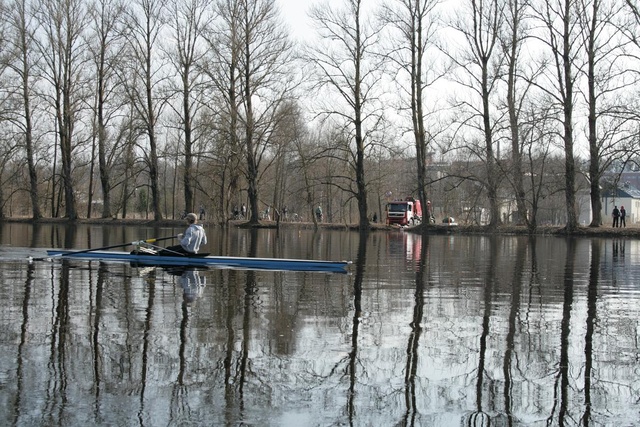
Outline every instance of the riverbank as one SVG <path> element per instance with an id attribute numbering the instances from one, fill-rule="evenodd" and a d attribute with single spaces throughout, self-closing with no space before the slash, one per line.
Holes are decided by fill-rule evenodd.
<path id="1" fill-rule="evenodd" d="M 636 226 L 631 226 L 623 228 L 612 228 L 611 226 L 591 227 L 580 226 L 576 231 L 568 232 L 564 226 L 543 226 L 537 227 L 535 231 L 530 231 L 526 226 L 504 225 L 493 228 L 485 226 L 462 226 L 448 227 L 445 225 L 433 225 L 431 226 L 420 226 L 416 227 L 416 232 L 429 234 L 430 232 L 439 233 L 478 234 L 495 234 L 518 235 L 546 235 L 586 237 L 609 237 L 632 238 L 640 238 L 640 227 Z"/>
<path id="2" fill-rule="evenodd" d="M 540 226 L 533 232 L 524 226 L 504 225 L 493 228 L 485 226 L 475 226 L 438 224 L 420 225 L 413 227 L 390 226 L 380 223 L 371 223 L 369 228 L 373 231 L 402 231 L 423 234 L 495 234 L 518 235 L 546 235 L 596 237 L 640 238 L 640 226 L 634 224 L 624 228 L 613 228 L 609 225 L 598 227 L 580 227 L 569 234 L 563 226 Z M 121 219 L 83 218 L 73 222 L 80 224 L 145 226 L 174 227 L 183 227 L 186 221 L 179 219 L 164 219 L 160 221 L 155 221 L 151 219 L 141 219 L 129 218 Z M 226 226 L 245 228 L 289 228 L 312 229 L 316 226 L 311 222 L 287 222 L 263 221 L 258 225 L 252 225 L 243 220 L 232 220 L 225 223 L 211 222 L 203 219 L 202 223 L 209 226 Z M 328 223 L 317 223 L 318 227 L 324 229 L 358 231 L 358 224 Z M 44 218 L 36 222 L 43 224 L 69 224 L 70 222 L 63 218 Z M 4 218 L 2 222 L 29 223 L 35 223 L 31 218 Z"/>

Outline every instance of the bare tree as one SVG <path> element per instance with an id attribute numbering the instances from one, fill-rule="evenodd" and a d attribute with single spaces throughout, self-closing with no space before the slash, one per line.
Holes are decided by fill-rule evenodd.
<path id="1" fill-rule="evenodd" d="M 320 33 L 320 42 L 309 47 L 308 59 L 315 68 L 317 89 L 325 89 L 329 92 L 328 101 L 320 106 L 322 114 L 333 118 L 344 127 L 344 133 L 349 136 L 348 160 L 354 174 L 355 188 L 350 190 L 358 203 L 360 231 L 369 229 L 367 193 L 367 183 L 365 171 L 366 153 L 372 143 L 369 139 L 382 120 L 376 92 L 380 77 L 379 71 L 381 67 L 373 50 L 378 42 L 379 30 L 374 28 L 366 18 L 362 0 L 345 0 L 340 7 L 327 4 L 312 9 L 311 16 Z"/>
<path id="2" fill-rule="evenodd" d="M 291 165 L 293 161 L 293 153 L 295 150 L 295 141 L 305 136 L 306 130 L 300 105 L 294 102 L 290 102 L 283 105 L 278 115 L 278 120 L 274 131 L 273 170 L 274 181 L 273 202 L 274 209 L 280 214 L 282 209 L 286 206 L 286 198 L 290 183 L 294 180 L 296 175 L 291 175 Z"/>
<path id="3" fill-rule="evenodd" d="M 499 50 L 499 36 L 504 20 L 504 3 L 500 0 L 468 0 L 466 8 L 461 13 L 468 12 L 468 17 L 461 17 L 454 22 L 454 27 L 463 37 L 466 43 L 465 50 L 461 57 L 452 57 L 466 78 L 457 81 L 479 97 L 480 105 L 476 105 L 468 100 L 462 100 L 460 106 L 471 110 L 472 116 L 466 123 L 479 130 L 483 137 L 484 150 L 480 155 L 484 158 L 486 169 L 486 187 L 490 213 L 489 226 L 495 227 L 501 223 L 498 190 L 500 180 L 497 162 L 500 153 L 496 151 L 495 131 L 496 119 L 492 116 L 491 99 L 495 95 L 497 83 L 500 77 L 498 72 L 501 63 L 504 59 Z"/>
<path id="4" fill-rule="evenodd" d="M 162 220 L 162 214 L 160 202 L 159 173 L 157 123 L 166 101 L 160 97 L 158 86 L 165 80 L 161 74 L 162 67 L 157 60 L 159 45 L 158 39 L 161 35 L 165 8 L 165 0 L 134 0 L 130 5 L 126 16 L 129 48 L 126 69 L 122 76 L 129 99 L 132 101 L 138 115 L 143 123 L 148 141 L 148 148 L 145 147 L 145 161 L 148 168 L 150 189 L 152 194 L 151 201 L 154 220 Z"/>
<path id="5" fill-rule="evenodd" d="M 625 0 L 626 7 L 622 13 L 625 19 L 620 19 L 621 24 L 619 28 L 630 43 L 636 50 L 640 47 L 640 1 L 636 0 Z M 638 53 L 630 51 L 632 52 L 626 52 L 629 58 L 636 61 L 640 59 Z"/>
<path id="6" fill-rule="evenodd" d="M 67 219 L 74 220 L 78 219 L 73 173 L 74 150 L 77 146 L 74 133 L 85 94 L 83 70 L 83 66 L 86 61 L 84 41 L 82 37 L 87 21 L 87 15 L 84 3 L 80 0 L 44 0 L 38 15 L 43 31 L 39 47 L 44 60 L 44 72 L 53 92 L 48 99 L 54 110 L 60 154 L 62 164 L 61 169 L 65 200 L 65 211 Z"/>
<path id="7" fill-rule="evenodd" d="M 28 171 L 32 218 L 38 221 L 41 217 L 39 183 L 37 163 L 37 149 L 34 137 L 33 110 L 32 104 L 35 80 L 33 75 L 35 64 L 38 60 L 37 53 L 34 44 L 34 36 L 37 26 L 33 15 L 33 11 L 28 8 L 30 3 L 25 0 L 15 0 L 2 8 L 2 19 L 7 25 L 6 37 L 8 50 L 5 63 L 17 77 L 17 91 L 21 96 L 20 109 L 16 109 L 13 122 L 20 130 L 23 135 Z"/>
<path id="8" fill-rule="evenodd" d="M 13 60 L 13 56 L 7 39 L 10 37 L 10 26 L 6 19 L 8 10 L 2 1 L 0 1 L 0 17 L 3 18 L 0 22 L 0 123 L 4 124 L 10 122 L 12 115 L 13 98 L 12 89 L 9 83 L 11 78 L 7 76 L 10 69 L 10 64 Z M 11 126 L 4 126 L 0 131 L 0 219 L 6 218 L 5 209 L 8 200 L 7 193 L 7 180 L 4 176 L 9 176 L 12 181 L 16 174 L 15 168 L 10 167 L 11 159 L 15 157 L 18 148 L 15 140 L 12 136 L 12 131 Z"/>
<path id="9" fill-rule="evenodd" d="M 624 74 L 628 73 L 625 67 L 616 67 L 621 51 L 617 39 L 618 32 L 614 21 L 622 12 L 622 4 L 605 0 L 581 0 L 577 12 L 583 37 L 583 44 L 587 60 L 586 72 L 587 78 L 587 91 L 586 95 L 588 111 L 589 174 L 592 217 L 590 227 L 599 227 L 602 223 L 601 178 L 604 171 L 603 164 L 608 167 L 609 161 L 602 156 L 608 153 L 609 160 L 620 156 L 621 150 L 617 150 L 619 139 L 606 137 L 615 135 L 605 129 L 605 123 L 618 123 L 618 118 L 611 121 L 601 120 L 603 114 L 607 114 L 606 110 L 619 111 L 623 109 L 616 98 L 624 92 L 620 89 L 626 88 Z M 610 105 L 600 105 L 606 102 Z"/>
<path id="10" fill-rule="evenodd" d="M 220 163 L 220 176 L 218 180 L 220 199 L 219 205 L 223 212 L 229 212 L 232 198 L 238 206 L 240 181 L 243 170 L 242 166 L 244 157 L 240 140 L 239 124 L 240 106 L 240 86 L 238 66 L 242 49 L 240 33 L 240 2 L 236 0 L 217 0 L 214 6 L 217 19 L 211 29 L 205 34 L 209 55 L 206 60 L 203 68 L 211 87 L 209 92 L 210 98 L 207 102 L 212 130 L 216 131 L 218 143 L 215 147 L 215 152 Z"/>
<path id="11" fill-rule="evenodd" d="M 242 124 L 244 129 L 243 146 L 247 164 L 246 175 L 248 186 L 248 197 L 251 208 L 250 223 L 259 223 L 259 211 L 258 182 L 261 164 L 266 150 L 272 142 L 270 139 L 275 125 L 280 106 L 294 86 L 289 67 L 292 51 L 290 41 L 280 22 L 274 0 L 241 1 L 239 30 L 242 43 L 242 53 L 239 58 L 238 66 L 242 96 Z"/>
<path id="12" fill-rule="evenodd" d="M 505 9 L 504 34 L 501 38 L 507 71 L 507 105 L 510 135 L 512 168 L 510 176 L 515 192 L 518 215 L 517 223 L 529 225 L 529 218 L 527 210 L 523 171 L 523 159 L 520 123 L 520 116 L 526 88 L 519 92 L 518 77 L 520 66 L 520 54 L 527 35 L 525 18 L 529 7 L 529 0 L 507 0 Z"/>
<path id="13" fill-rule="evenodd" d="M 120 206 L 122 214 L 122 218 L 126 218 L 128 214 L 128 208 L 130 197 L 138 192 L 136 178 L 140 173 L 139 169 L 143 168 L 135 163 L 138 159 L 135 154 L 136 142 L 140 137 L 144 136 L 144 126 L 140 123 L 141 119 L 137 115 L 132 102 L 125 104 L 123 111 L 123 119 L 118 129 L 116 140 L 118 141 L 118 145 L 122 145 L 123 149 L 121 162 L 122 166 L 121 175 L 113 175 L 116 176 L 121 176 L 120 181 L 122 189 L 121 193 Z M 145 196 L 148 200 L 148 192 L 145 191 Z"/>
<path id="14" fill-rule="evenodd" d="M 292 56 L 292 46 L 281 23 L 274 0 L 249 1 L 245 0 L 220 0 L 216 5 L 219 16 L 215 30 L 206 38 L 213 54 L 207 62 L 206 71 L 216 92 L 212 97 L 216 101 L 224 101 L 210 109 L 219 116 L 217 121 L 220 125 L 221 159 L 226 171 L 224 176 L 227 181 L 226 202 L 239 197 L 241 176 L 246 180 L 250 222 L 258 224 L 260 210 L 258 193 L 260 175 L 264 169 L 263 161 L 271 149 L 277 146 L 272 134 L 277 126 L 282 104 L 287 101 L 295 84 L 291 70 Z"/>
<path id="15" fill-rule="evenodd" d="M 12 216 L 12 195 L 17 193 L 16 183 L 17 183 L 23 169 L 19 165 L 21 153 L 20 148 L 10 133 L 4 131 L 0 131 L 0 220 Z"/>
<path id="16" fill-rule="evenodd" d="M 558 191 L 557 174 L 553 167 L 553 160 L 551 154 L 551 150 L 554 144 L 555 133 L 553 128 L 554 116 L 547 108 L 536 108 L 532 106 L 526 110 L 524 119 L 519 125 L 519 132 L 523 147 L 523 172 L 525 172 L 528 198 L 528 228 L 533 231 L 537 228 L 543 201 Z"/>
<path id="17" fill-rule="evenodd" d="M 109 160 L 110 156 L 117 148 L 109 134 L 109 125 L 116 115 L 122 114 L 118 91 L 122 83 L 117 77 L 115 68 L 121 64 L 119 58 L 123 51 L 121 20 L 124 9 L 124 3 L 120 0 L 99 0 L 92 4 L 90 9 L 91 23 L 91 36 L 89 36 L 88 46 L 95 66 L 95 106 L 94 110 L 95 134 L 97 141 L 99 172 L 103 203 L 102 218 L 108 218 L 112 216 L 111 196 L 112 184 L 112 166 Z M 91 208 L 91 203 L 88 205 L 88 216 L 90 216 Z"/>
<path id="18" fill-rule="evenodd" d="M 561 111 L 559 120 L 562 126 L 562 136 L 565 161 L 565 197 L 567 218 L 566 231 L 571 232 L 578 228 L 578 219 L 576 203 L 576 169 L 574 153 L 574 126 L 573 119 L 575 106 L 574 101 L 576 77 L 576 68 L 580 69 L 582 65 L 577 62 L 579 46 L 575 29 L 576 21 L 576 10 L 579 6 L 578 0 L 550 0 L 537 3 L 533 10 L 538 10 L 538 17 L 547 31 L 547 36 L 540 39 L 548 46 L 551 56 L 551 66 L 546 78 L 539 83 L 538 87 L 552 97 L 557 107 Z"/>
<path id="19" fill-rule="evenodd" d="M 436 133 L 427 131 L 425 97 L 425 89 L 441 78 L 444 74 L 445 67 L 436 68 L 435 52 L 429 54 L 429 47 L 434 46 L 433 41 L 437 29 L 435 24 L 437 16 L 435 10 L 440 3 L 440 0 L 396 0 L 383 7 L 383 20 L 391 25 L 393 33 L 398 35 L 390 40 L 390 47 L 387 55 L 400 71 L 407 75 L 410 83 L 407 89 L 403 84 L 399 84 L 400 90 L 406 92 L 406 99 L 405 104 L 409 105 L 414 143 L 416 151 L 418 196 L 423 206 L 427 207 L 427 164 L 429 135 Z M 431 103 L 435 108 L 435 103 Z"/>
<path id="20" fill-rule="evenodd" d="M 201 98 L 203 81 L 199 69 L 205 53 L 203 46 L 203 33 L 207 27 L 211 18 L 207 11 L 208 2 L 201 0 L 180 1 L 174 0 L 170 2 L 172 34 L 174 38 L 172 44 L 167 50 L 167 57 L 177 71 L 179 79 L 178 93 L 180 93 L 181 109 L 176 109 L 177 114 L 180 118 L 180 127 L 184 138 L 183 143 L 184 168 L 183 177 L 185 208 L 191 212 L 195 211 L 194 152 L 195 136 L 193 130 L 193 125 L 203 101 Z"/>
<path id="21" fill-rule="evenodd" d="M 292 142 L 294 151 L 295 161 L 293 164 L 292 172 L 299 178 L 293 187 L 293 190 L 298 192 L 300 195 L 292 211 L 299 220 L 302 206 L 306 206 L 306 211 L 310 214 L 312 219 L 316 219 L 313 213 L 313 204 L 314 200 L 313 193 L 314 184 L 313 167 L 314 162 L 318 159 L 319 144 L 314 140 L 318 137 L 312 137 L 308 131 L 296 125 L 293 130 L 294 134 Z"/>

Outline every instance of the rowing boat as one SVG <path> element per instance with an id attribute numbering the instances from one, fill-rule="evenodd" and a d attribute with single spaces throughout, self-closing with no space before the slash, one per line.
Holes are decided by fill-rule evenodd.
<path id="1" fill-rule="evenodd" d="M 178 256 L 155 255 L 118 251 L 97 251 L 47 250 L 47 256 L 54 258 L 69 258 L 91 260 L 129 262 L 139 265 L 162 266 L 213 266 L 227 268 L 291 271 L 309 271 L 347 273 L 346 267 L 352 262 L 346 261 L 336 261 L 314 260 L 272 258 L 242 257 L 196 255 Z"/>

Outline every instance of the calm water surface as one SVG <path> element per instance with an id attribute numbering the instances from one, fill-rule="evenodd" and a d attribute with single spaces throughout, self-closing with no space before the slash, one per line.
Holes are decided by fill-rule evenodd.
<path id="1" fill-rule="evenodd" d="M 212 426 L 337 426 L 454 426 L 525 425 L 640 426 L 640 246 L 637 240 L 498 236 L 417 236 L 401 232 L 375 232 L 364 238 L 353 232 L 294 230 L 224 230 L 209 226 L 207 251 L 215 254 L 266 256 L 354 261 L 349 274 L 254 271 L 223 269 L 191 270 L 139 268 L 123 263 L 71 260 L 38 260 L 49 247 L 92 248 L 175 234 L 180 230 L 90 226 L 74 228 L 4 224 L 0 229 L 0 298 L 2 325 L 0 332 L 0 425 L 13 426 Z"/>

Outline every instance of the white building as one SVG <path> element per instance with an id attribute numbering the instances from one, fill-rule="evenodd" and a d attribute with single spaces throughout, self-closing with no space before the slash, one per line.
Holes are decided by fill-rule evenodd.
<path id="1" fill-rule="evenodd" d="M 628 184 L 624 184 L 621 188 L 618 188 L 615 192 L 611 191 L 603 192 L 602 197 L 602 215 L 603 225 L 610 225 L 612 222 L 612 212 L 615 205 L 619 208 L 624 206 L 626 213 L 626 221 L 627 225 L 640 222 L 640 190 L 637 189 Z"/>

